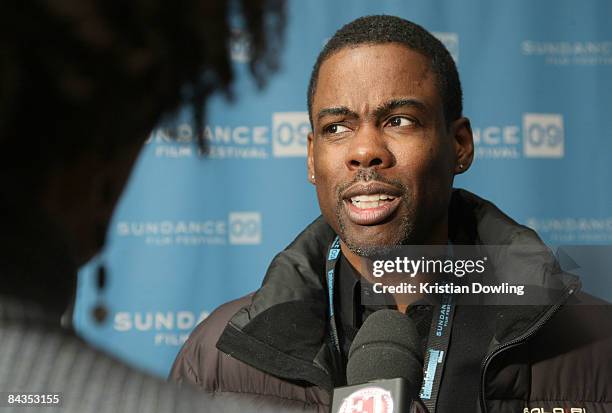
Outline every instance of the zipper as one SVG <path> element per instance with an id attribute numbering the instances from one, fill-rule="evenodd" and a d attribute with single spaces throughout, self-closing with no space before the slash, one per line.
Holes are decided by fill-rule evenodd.
<path id="1" fill-rule="evenodd" d="M 502 352 L 521 344 L 536 333 L 545 323 L 549 321 L 552 317 L 567 300 L 577 290 L 577 286 L 572 286 L 566 290 L 563 296 L 556 304 L 549 308 L 546 312 L 538 321 L 538 322 L 522 335 L 514 339 L 499 346 L 486 356 L 481 366 L 481 380 L 480 395 L 481 413 L 487 413 L 485 398 L 485 379 L 488 366 L 493 358 Z"/>

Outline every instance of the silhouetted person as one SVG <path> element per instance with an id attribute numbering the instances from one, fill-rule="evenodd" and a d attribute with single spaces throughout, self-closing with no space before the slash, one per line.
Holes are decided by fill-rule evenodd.
<path id="1" fill-rule="evenodd" d="M 229 53 L 229 12 L 240 12 L 252 47 L 250 69 L 259 85 L 273 69 L 284 25 L 284 7 L 281 0 L 264 0 L 231 2 L 222 0 L 148 1 L 58 0 L 50 1 L 4 2 L 0 15 L 0 206 L 3 222 L 0 255 L 0 392 L 63 392 L 63 412 L 93 412 L 248 411 L 272 405 L 268 401 L 199 394 L 175 388 L 132 369 L 97 350 L 78 338 L 70 326 L 70 307 L 75 294 L 77 270 L 101 249 L 111 214 L 143 142 L 160 119 L 185 104 L 192 106 L 196 122 L 201 128 L 205 99 L 216 90 L 229 95 L 233 74 Z M 7 406 L 4 393 L 0 406 Z M 19 400 L 12 407 L 20 409 Z M 55 410 L 45 406 L 45 413 Z"/>

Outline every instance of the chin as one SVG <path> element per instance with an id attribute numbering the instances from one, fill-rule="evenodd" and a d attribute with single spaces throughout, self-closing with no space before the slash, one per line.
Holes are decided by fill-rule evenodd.
<path id="1" fill-rule="evenodd" d="M 346 245 L 353 253 L 363 257 L 369 257 L 383 254 L 390 248 L 404 244 L 404 240 L 406 239 L 406 234 L 402 232 L 402 234 L 390 234 L 389 232 L 374 234 L 351 234 L 350 230 L 340 236 Z"/>
<path id="2" fill-rule="evenodd" d="M 414 224 L 412 219 L 408 216 L 396 217 L 390 221 L 376 225 L 367 226 L 354 224 L 345 216 L 339 216 L 338 225 L 340 231 L 338 233 L 343 241 L 351 251 L 361 256 L 367 256 L 371 254 L 383 251 L 387 248 L 405 244 L 405 242 L 414 239 Z"/>

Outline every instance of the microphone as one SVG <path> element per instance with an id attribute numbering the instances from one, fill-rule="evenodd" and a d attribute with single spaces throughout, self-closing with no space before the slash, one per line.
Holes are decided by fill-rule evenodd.
<path id="1" fill-rule="evenodd" d="M 408 412 L 411 406 L 412 400 L 417 400 L 422 380 L 423 363 L 420 346 L 420 338 L 413 322 L 408 316 L 395 310 L 379 310 L 368 317 L 357 334 L 350 348 L 347 367 L 347 386 L 334 389 L 332 407 L 332 413 L 395 413 Z"/>

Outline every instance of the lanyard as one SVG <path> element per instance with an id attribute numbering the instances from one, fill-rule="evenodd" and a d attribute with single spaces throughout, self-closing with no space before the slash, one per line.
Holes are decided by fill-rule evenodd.
<path id="1" fill-rule="evenodd" d="M 455 307 L 453 295 L 444 293 L 441 298 L 440 304 L 436 306 L 432 319 L 424 363 L 424 377 L 419 396 L 431 413 L 435 412 L 444 365 L 446 360 L 449 346 Z M 330 335 L 331 342 L 338 354 L 341 354 L 334 308 L 334 284 L 336 280 L 335 271 L 337 262 L 341 255 L 340 240 L 337 235 L 329 246 L 326 261 L 326 276 L 327 280 Z"/>
<path id="2" fill-rule="evenodd" d="M 340 244 L 340 239 L 337 235 L 329 246 L 326 262 L 326 269 L 328 293 L 329 320 L 331 341 L 338 355 L 341 354 L 337 328 L 335 319 L 334 302 L 334 292 L 335 272 L 336 264 L 341 255 Z"/>
<path id="3" fill-rule="evenodd" d="M 432 318 L 427 347 L 424 359 L 424 374 L 422 386 L 419 396 L 427 408 L 430 413 L 435 412 L 444 366 L 447 356 L 451 333 L 455 307 L 453 295 L 449 294 L 442 295 L 440 304 L 436 306 Z"/>

